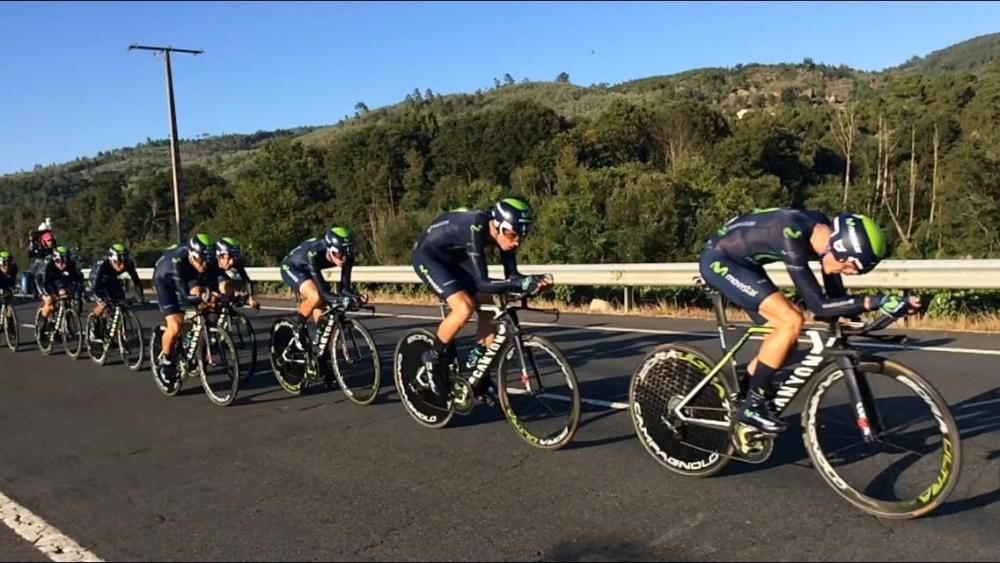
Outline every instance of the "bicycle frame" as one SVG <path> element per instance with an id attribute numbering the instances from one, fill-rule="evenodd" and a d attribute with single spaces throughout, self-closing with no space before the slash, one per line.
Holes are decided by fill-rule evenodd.
<path id="1" fill-rule="evenodd" d="M 205 348 L 206 360 L 212 362 L 212 348 L 208 339 L 208 330 L 206 330 L 207 319 L 204 317 L 208 311 L 205 311 L 200 311 L 191 318 L 192 326 L 191 330 L 192 334 L 187 348 L 183 348 L 183 331 L 182 334 L 182 353 L 187 366 L 191 366 L 195 360 L 195 355 L 199 349 L 199 340 L 204 340 Z"/>
<path id="2" fill-rule="evenodd" d="M 67 299 L 57 298 L 54 303 L 56 316 L 54 324 L 52 326 L 51 331 L 53 335 L 58 333 L 65 329 L 65 311 L 63 302 L 69 300 Z"/>
<path id="3" fill-rule="evenodd" d="M 117 334 L 117 328 L 124 314 L 124 305 L 117 302 L 110 302 L 107 309 L 111 309 L 110 322 L 106 327 L 103 336 L 106 340 L 102 342 L 106 350 L 110 348 L 111 342 L 109 337 L 115 337 Z"/>
<path id="4" fill-rule="evenodd" d="M 522 370 L 521 378 L 527 392 L 534 393 L 527 373 L 523 340 L 523 333 L 517 313 L 522 310 L 532 311 L 550 314 L 554 314 L 558 321 L 559 314 L 558 310 L 535 309 L 527 306 L 527 298 L 521 298 L 521 305 L 513 305 L 503 296 L 498 296 L 495 305 L 478 304 L 475 310 L 493 313 L 493 321 L 500 321 L 497 325 L 493 341 L 466 380 L 474 388 L 489 372 L 492 368 L 500 351 L 509 338 L 513 338 L 513 344 L 521 362 Z M 533 355 L 528 355 L 539 392 L 544 392 L 544 388 L 538 376 L 538 368 Z M 441 302 L 441 318 L 445 317 L 446 302 Z"/>
<path id="5" fill-rule="evenodd" d="M 320 333 L 319 341 L 314 345 L 310 342 L 303 343 L 306 353 L 312 355 L 315 359 L 319 359 L 323 354 L 329 344 L 329 340 L 335 327 L 342 327 L 344 324 L 345 310 L 338 307 L 329 307 L 321 314 L 322 320 L 318 329 Z M 288 363 L 306 364 L 306 360 L 296 360 L 288 358 L 290 348 L 286 346 L 282 353 L 282 360 Z M 340 334 L 344 341 L 345 349 L 346 347 L 346 335 L 347 331 L 341 330 Z M 362 305 L 358 309 L 366 309 L 374 311 L 374 306 Z M 354 334 L 351 333 L 352 344 L 357 348 L 357 343 L 354 339 Z"/>
<path id="6" fill-rule="evenodd" d="M 858 352 L 845 348 L 846 339 L 836 319 L 832 318 L 830 328 L 816 328 L 803 331 L 813 345 L 802 362 L 785 367 L 794 368 L 778 389 L 772 400 L 776 416 L 781 416 L 818 369 L 834 360 L 843 371 L 857 419 L 857 424 L 867 442 L 872 441 L 879 425 L 876 412 L 872 405 L 871 394 L 864 380 L 857 377 L 855 365 L 859 358 Z M 736 328 L 728 325 L 725 315 L 723 299 L 718 293 L 711 293 L 717 318 L 720 343 L 726 354 L 690 392 L 674 407 L 673 412 L 678 419 L 686 423 L 724 430 L 730 429 L 730 423 L 687 416 L 681 410 L 728 364 L 731 368 L 731 382 L 736 396 L 729 396 L 733 404 L 739 400 L 739 378 L 736 368 L 735 356 L 753 336 L 771 334 L 775 329 L 767 326 L 750 326 L 731 349 L 726 347 L 725 331 Z M 875 418 L 869 418 L 868 412 L 872 412 Z M 823 333 L 829 334 L 824 340 Z"/>

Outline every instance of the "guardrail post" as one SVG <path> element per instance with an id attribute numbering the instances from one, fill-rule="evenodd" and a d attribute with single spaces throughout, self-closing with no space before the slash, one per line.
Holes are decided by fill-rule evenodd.
<path id="1" fill-rule="evenodd" d="M 632 290 L 631 286 L 624 286 L 624 310 L 627 315 L 629 313 L 632 305 Z"/>

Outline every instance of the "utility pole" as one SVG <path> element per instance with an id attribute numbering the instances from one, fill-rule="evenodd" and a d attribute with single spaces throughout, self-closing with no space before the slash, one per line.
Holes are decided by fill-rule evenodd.
<path id="1" fill-rule="evenodd" d="M 178 245 L 183 243 L 181 225 L 180 196 L 179 192 L 180 176 L 180 158 L 175 109 L 172 79 L 171 60 L 170 56 L 171 52 L 176 52 L 197 55 L 204 52 L 200 50 L 193 50 L 168 47 L 158 47 L 133 44 L 129 46 L 129 50 L 137 49 L 161 52 L 165 54 L 167 88 L 171 135 L 170 139 L 172 163 L 175 219 L 176 237 Z"/>

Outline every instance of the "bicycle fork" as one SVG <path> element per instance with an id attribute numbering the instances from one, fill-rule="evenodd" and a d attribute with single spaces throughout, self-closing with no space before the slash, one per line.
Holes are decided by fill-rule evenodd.
<path id="1" fill-rule="evenodd" d="M 121 317 L 121 310 L 117 306 L 111 316 L 111 323 L 103 332 L 103 339 L 95 339 L 94 342 L 99 342 L 104 345 L 105 350 L 109 349 L 112 342 L 116 340 L 121 348 L 125 345 L 117 332 L 118 325 Z M 95 321 L 100 321 L 98 317 Z"/>
<path id="2" fill-rule="evenodd" d="M 851 406 L 857 425 L 861 432 L 866 443 L 873 443 L 880 430 L 880 423 L 877 410 L 874 403 L 869 385 L 863 375 L 859 376 L 855 365 L 856 353 L 850 350 L 842 351 L 830 351 L 830 355 L 836 357 L 837 364 L 842 369 L 847 386 Z"/>

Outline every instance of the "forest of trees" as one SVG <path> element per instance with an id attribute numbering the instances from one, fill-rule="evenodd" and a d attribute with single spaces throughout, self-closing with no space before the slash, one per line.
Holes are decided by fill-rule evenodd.
<path id="1" fill-rule="evenodd" d="M 985 258 L 1000 254 L 1000 59 L 969 69 L 923 73 L 911 67 L 874 75 L 805 62 L 801 64 L 709 69 L 610 87 L 569 85 L 565 72 L 553 82 L 522 84 L 497 80 L 493 90 L 465 95 L 410 94 L 396 107 L 371 109 L 359 101 L 356 116 L 330 129 L 327 137 L 284 135 L 262 141 L 235 167 L 217 154 L 183 166 L 184 233 L 200 231 L 241 238 L 252 265 L 275 265 L 293 246 L 335 224 L 349 225 L 360 235 L 362 264 L 406 264 L 417 234 L 440 212 L 459 206 L 486 206 L 505 195 L 523 195 L 537 208 L 537 228 L 523 249 L 524 263 L 693 262 L 706 238 L 729 218 L 757 207 L 794 206 L 837 213 L 845 209 L 872 215 L 889 235 L 892 258 Z M 0 178 L 0 240 L 23 262 L 27 232 L 48 215 L 62 240 L 92 258 L 114 241 L 127 242 L 147 267 L 173 239 L 171 177 L 168 159 L 141 169 L 61 166 Z"/>

